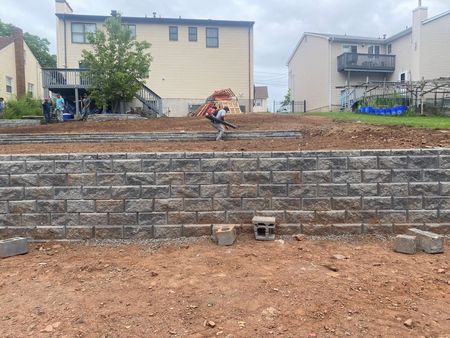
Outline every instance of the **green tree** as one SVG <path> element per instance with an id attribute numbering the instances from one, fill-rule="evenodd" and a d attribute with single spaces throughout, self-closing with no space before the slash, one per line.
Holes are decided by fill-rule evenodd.
<path id="1" fill-rule="evenodd" d="M 284 97 L 284 100 L 282 102 L 282 106 L 289 106 L 291 104 L 292 98 L 291 91 L 289 88 L 288 91 Z"/>
<path id="2" fill-rule="evenodd" d="M 121 102 L 129 102 L 144 83 L 149 74 L 149 69 L 152 59 L 151 54 L 144 52 L 152 45 L 145 41 L 139 42 L 133 39 L 130 31 L 122 22 L 120 15 L 106 19 L 104 26 L 106 31 L 99 30 L 94 34 L 89 34 L 87 38 L 89 42 L 93 47 L 92 51 L 83 50 L 82 57 L 82 63 L 88 69 L 87 74 L 91 81 L 91 86 L 90 95 L 96 101 L 97 105 L 105 107 L 111 105 L 114 112 L 117 112 Z"/>
<path id="3" fill-rule="evenodd" d="M 39 63 L 43 67 L 56 67 L 56 55 L 51 55 L 49 52 L 49 48 L 50 42 L 45 38 L 41 38 L 35 35 L 28 33 L 24 33 L 24 40 Z M 0 19 L 0 36 L 9 36 L 13 33 L 14 26 L 10 24 L 4 23 Z"/>
<path id="4" fill-rule="evenodd" d="M 4 23 L 0 20 L 0 36 L 10 36 L 12 32 L 14 27 L 13 25 Z"/>
<path id="5" fill-rule="evenodd" d="M 49 52 L 49 48 L 50 42 L 45 38 L 41 38 L 35 35 L 28 33 L 24 33 L 24 39 L 26 43 L 38 61 L 41 67 L 56 67 L 56 55 L 51 55 Z"/>

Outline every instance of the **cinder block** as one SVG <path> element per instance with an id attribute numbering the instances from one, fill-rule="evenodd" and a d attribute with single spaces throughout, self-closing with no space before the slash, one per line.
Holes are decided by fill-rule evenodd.
<path id="1" fill-rule="evenodd" d="M 214 225 L 213 228 L 213 238 L 216 243 L 220 246 L 232 246 L 236 239 L 236 229 L 235 225 Z"/>
<path id="2" fill-rule="evenodd" d="M 275 238 L 275 232 L 276 218 L 272 217 L 254 216 L 252 220 L 256 240 L 274 240 Z"/>
<path id="3" fill-rule="evenodd" d="M 410 254 L 415 254 L 417 250 L 416 236 L 404 235 L 397 235 L 394 240 L 394 251 L 401 253 Z"/>
<path id="4" fill-rule="evenodd" d="M 28 242 L 27 238 L 17 237 L 13 238 L 12 238 L 4 240 L 0 240 L 0 258 L 4 258 L 18 255 L 25 254 L 28 252 Z"/>
<path id="5" fill-rule="evenodd" d="M 433 254 L 442 253 L 444 252 L 444 236 L 440 235 L 427 231 L 420 230 L 415 228 L 411 228 L 413 229 L 409 229 L 407 234 L 412 236 L 416 236 L 417 240 L 418 250 L 421 250 L 427 253 Z"/>

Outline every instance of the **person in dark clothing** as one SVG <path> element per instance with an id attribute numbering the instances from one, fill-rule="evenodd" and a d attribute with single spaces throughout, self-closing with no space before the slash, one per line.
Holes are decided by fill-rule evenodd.
<path id="1" fill-rule="evenodd" d="M 42 108 L 45 121 L 45 123 L 50 123 L 51 121 L 51 108 L 52 104 L 50 99 L 49 98 L 45 98 L 43 103 L 42 104 Z"/>

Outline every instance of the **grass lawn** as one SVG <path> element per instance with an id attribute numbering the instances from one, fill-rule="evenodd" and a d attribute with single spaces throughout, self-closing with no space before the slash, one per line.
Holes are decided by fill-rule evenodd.
<path id="1" fill-rule="evenodd" d="M 372 124 L 395 125 L 402 125 L 420 128 L 450 129 L 450 117 L 440 116 L 384 116 L 370 115 L 358 113 L 346 112 L 326 112 L 322 113 L 313 113 L 309 115 L 314 115 L 328 117 L 334 120 L 355 121 L 360 121 L 364 123 Z"/>

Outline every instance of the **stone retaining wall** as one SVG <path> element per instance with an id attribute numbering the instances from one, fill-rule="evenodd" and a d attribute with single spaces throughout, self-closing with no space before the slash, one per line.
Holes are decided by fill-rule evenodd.
<path id="1" fill-rule="evenodd" d="M 12 128 L 16 127 L 33 126 L 39 125 L 41 124 L 41 120 L 31 119 L 0 119 L 0 128 Z"/>
<path id="2" fill-rule="evenodd" d="M 27 236 L 38 239 L 137 238 L 192 236 L 210 234 L 210 224 L 228 223 L 248 225 L 254 215 L 276 216 L 281 224 L 280 229 L 283 233 L 327 234 L 332 233 L 402 233 L 410 226 L 432 229 L 445 234 L 450 228 L 450 149 L 416 149 L 410 150 L 307 151 L 302 152 L 154 153 L 15 155 L 0 156 L 0 237 Z"/>

